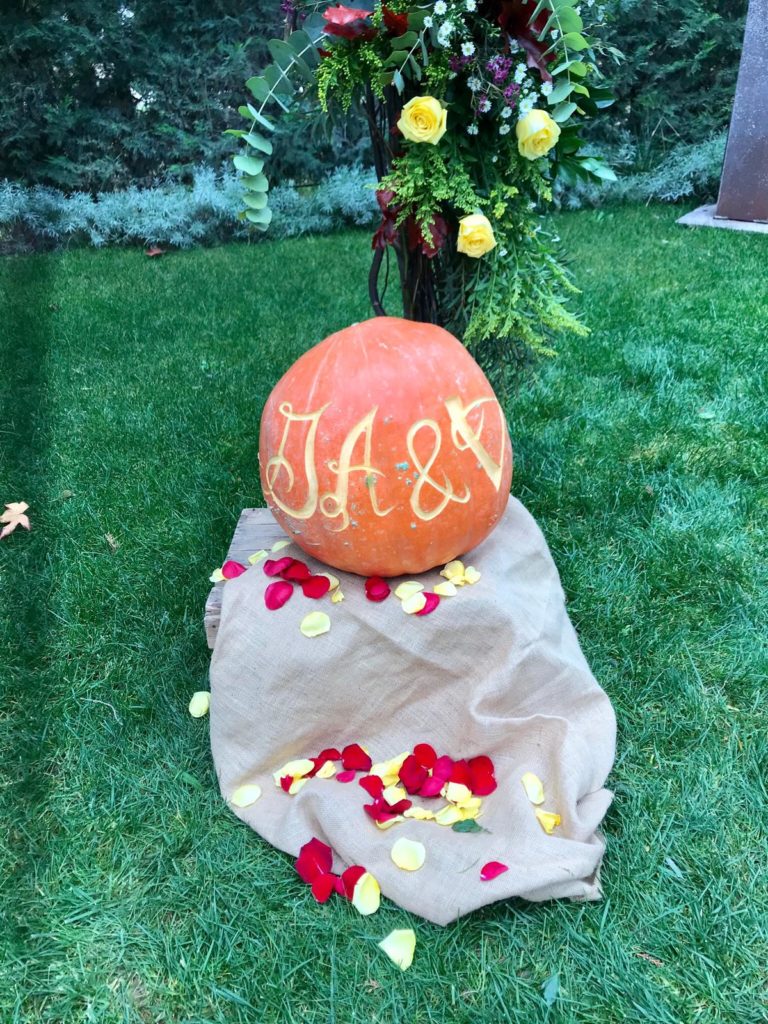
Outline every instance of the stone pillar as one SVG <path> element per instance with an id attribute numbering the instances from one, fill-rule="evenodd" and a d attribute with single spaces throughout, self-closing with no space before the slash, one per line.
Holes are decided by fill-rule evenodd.
<path id="1" fill-rule="evenodd" d="M 768 0 L 750 0 L 734 105 L 732 114 L 715 218 L 749 222 L 768 223 Z"/>

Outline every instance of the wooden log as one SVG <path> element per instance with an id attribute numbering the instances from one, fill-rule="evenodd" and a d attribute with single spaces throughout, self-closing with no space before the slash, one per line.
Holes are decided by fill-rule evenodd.
<path id="1" fill-rule="evenodd" d="M 275 542 L 286 539 L 286 535 L 268 508 L 247 508 L 242 511 L 225 559 L 237 561 L 247 565 L 248 556 L 261 549 L 270 550 Z M 226 583 L 218 583 L 213 586 L 206 602 L 204 620 L 206 635 L 209 648 L 213 649 L 215 645 L 220 621 L 222 600 L 222 590 Z"/>

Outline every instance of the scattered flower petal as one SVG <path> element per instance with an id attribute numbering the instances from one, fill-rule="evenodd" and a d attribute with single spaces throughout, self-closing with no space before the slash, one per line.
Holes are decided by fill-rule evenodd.
<path id="1" fill-rule="evenodd" d="M 336 761 L 341 759 L 341 752 L 336 748 L 325 748 L 320 753 L 315 760 L 318 766 L 329 760 Z"/>
<path id="2" fill-rule="evenodd" d="M 284 557 L 276 560 L 272 559 L 267 559 L 264 563 L 263 570 L 266 575 L 272 577 L 282 574 L 295 560 L 289 556 Z"/>
<path id="3" fill-rule="evenodd" d="M 389 760 L 372 765 L 369 774 L 377 776 L 381 778 L 385 786 L 391 785 L 398 780 L 400 768 L 404 762 L 411 754 L 406 751 L 396 757 Z"/>
<path id="4" fill-rule="evenodd" d="M 278 552 L 291 545 L 291 541 L 287 539 L 283 539 L 278 541 L 273 544 L 271 548 L 271 552 L 274 553 Z"/>
<path id="5" fill-rule="evenodd" d="M 333 854 L 331 848 L 315 837 L 302 846 L 294 868 L 305 883 L 311 884 L 320 876 L 329 873 L 332 868 Z"/>
<path id="6" fill-rule="evenodd" d="M 399 814 L 393 815 L 384 818 L 374 820 L 376 825 L 380 830 L 385 830 L 396 824 L 405 820 L 403 816 Z"/>
<path id="7" fill-rule="evenodd" d="M 312 638 L 329 632 L 330 628 L 330 619 L 328 615 L 322 612 L 312 612 L 303 618 L 299 628 L 304 636 Z"/>
<path id="8" fill-rule="evenodd" d="M 530 802 L 535 805 L 539 805 L 543 803 L 545 798 L 543 784 L 539 777 L 531 772 L 525 772 L 521 778 L 521 782 L 525 790 L 527 796 Z"/>
<path id="9" fill-rule="evenodd" d="M 284 792 L 289 793 L 294 780 L 291 776 L 287 775 L 281 777 L 277 783 L 278 785 Z"/>
<path id="10" fill-rule="evenodd" d="M 244 808 L 253 804 L 262 796 L 262 790 L 259 784 L 253 784 L 245 784 L 237 788 L 232 794 L 230 798 L 230 803 L 239 808 Z"/>
<path id="11" fill-rule="evenodd" d="M 448 580 L 454 581 L 457 577 L 461 579 L 464 576 L 465 570 L 464 564 L 459 560 L 455 560 L 446 564 L 440 574 L 442 576 Z"/>
<path id="12" fill-rule="evenodd" d="M 461 805 L 472 797 L 472 793 L 469 787 L 461 783 L 449 782 L 446 788 L 445 796 L 448 801 L 456 805 Z"/>
<path id="13" fill-rule="evenodd" d="M 223 576 L 225 580 L 234 579 L 246 572 L 247 568 L 239 562 L 228 560 L 222 565 L 221 570 Z"/>
<path id="14" fill-rule="evenodd" d="M 416 614 L 423 616 L 427 615 L 434 611 L 438 606 L 440 602 L 440 598 L 437 594 L 430 592 L 424 593 L 425 602 L 424 607 L 419 610 Z"/>
<path id="15" fill-rule="evenodd" d="M 344 783 L 348 783 L 354 781 L 356 774 L 356 770 L 344 770 L 337 773 L 335 777 L 337 782 Z"/>
<path id="16" fill-rule="evenodd" d="M 480 877 L 482 881 L 490 881 L 509 870 L 508 865 L 497 861 L 490 861 L 483 866 L 480 873 Z"/>
<path id="17" fill-rule="evenodd" d="M 297 582 L 303 582 L 308 580 L 313 576 L 306 564 L 298 560 L 291 559 L 290 564 L 280 571 L 280 575 L 286 580 L 291 580 Z"/>
<path id="18" fill-rule="evenodd" d="M 427 603 L 425 594 L 422 592 L 418 592 L 403 600 L 401 607 L 408 614 L 415 614 L 424 609 Z"/>
<path id="19" fill-rule="evenodd" d="M 556 813 L 546 811 L 536 808 L 534 812 L 538 821 L 545 833 L 552 834 L 555 828 L 561 824 L 561 816 Z"/>
<path id="20" fill-rule="evenodd" d="M 454 583 L 449 580 L 447 580 L 434 586 L 434 593 L 441 597 L 453 597 L 457 595 L 458 591 Z"/>
<path id="21" fill-rule="evenodd" d="M 376 602 L 380 602 L 384 600 L 389 596 L 391 589 L 388 583 L 382 577 L 371 577 L 365 580 L 365 587 L 366 597 L 371 601 Z"/>
<path id="22" fill-rule="evenodd" d="M 463 577 L 464 581 L 465 582 L 472 585 L 478 582 L 481 578 L 481 574 L 474 566 L 469 566 L 465 569 Z"/>
<path id="23" fill-rule="evenodd" d="M 406 758 L 400 768 L 399 773 L 399 778 L 402 783 L 409 794 L 413 794 L 418 793 L 427 779 L 427 769 L 420 764 L 414 754 L 410 754 Z"/>
<path id="24" fill-rule="evenodd" d="M 455 806 L 448 804 L 435 813 L 435 821 L 440 825 L 449 826 L 459 821 L 464 820 L 462 810 Z"/>
<path id="25" fill-rule="evenodd" d="M 289 582 L 281 580 L 270 583 L 267 587 L 264 594 L 264 599 L 266 607 L 270 610 L 277 610 L 285 605 L 291 597 L 293 593 L 293 585 Z"/>
<path id="26" fill-rule="evenodd" d="M 358 743 L 346 745 L 342 751 L 341 758 L 344 770 L 352 770 L 368 772 L 372 766 L 371 757 Z"/>
<path id="27" fill-rule="evenodd" d="M 366 869 L 359 865 L 354 865 L 347 868 L 340 876 L 341 884 L 341 893 L 351 900 L 356 885 L 360 878 L 366 873 Z"/>
<path id="28" fill-rule="evenodd" d="M 469 760 L 468 767 L 470 779 L 469 786 L 473 793 L 478 796 L 485 796 L 495 791 L 497 784 L 494 766 L 492 760 L 485 755 L 480 755 Z"/>
<path id="29" fill-rule="evenodd" d="M 454 763 L 453 759 L 446 755 L 438 757 L 432 769 L 433 776 L 446 782 L 450 780 L 453 771 Z"/>
<path id="30" fill-rule="evenodd" d="M 416 945 L 416 937 L 413 929 L 395 929 L 384 939 L 378 943 L 379 948 L 403 971 L 407 970 L 412 964 Z"/>
<path id="31" fill-rule="evenodd" d="M 290 760 L 273 774 L 273 778 L 277 786 L 281 786 L 281 780 L 286 777 L 292 780 L 302 778 L 313 773 L 315 766 L 313 760 L 306 758 Z"/>
<path id="32" fill-rule="evenodd" d="M 398 599 L 403 600 L 411 596 L 424 590 L 424 585 L 416 580 L 402 582 L 395 590 L 395 595 Z"/>
<path id="33" fill-rule="evenodd" d="M 257 564 L 268 556 L 268 552 L 264 549 L 261 549 L 256 552 L 252 554 L 248 557 L 248 562 L 252 565 Z"/>
<path id="34" fill-rule="evenodd" d="M 427 778 L 421 787 L 418 791 L 418 795 L 424 798 L 433 798 L 439 796 L 446 785 L 443 779 L 433 775 Z"/>
<path id="35" fill-rule="evenodd" d="M 405 790 L 401 786 L 393 785 L 384 789 L 381 794 L 382 798 L 391 806 L 397 805 L 400 801 L 407 800 L 407 795 Z"/>
<path id="36" fill-rule="evenodd" d="M 198 691 L 193 694 L 188 706 L 189 714 L 194 718 L 199 718 L 203 717 L 208 713 L 210 706 L 210 698 L 211 696 L 209 691 Z"/>
<path id="37" fill-rule="evenodd" d="M 334 575 L 330 573 L 325 572 L 317 574 L 318 575 L 327 578 L 329 582 L 330 586 L 330 590 L 336 590 L 340 586 L 340 582 L 338 578 Z"/>
<path id="38" fill-rule="evenodd" d="M 317 575 L 301 582 L 302 591 L 305 597 L 314 599 L 318 599 L 324 596 L 330 589 L 330 583 L 327 577 L 323 575 Z"/>
<path id="39" fill-rule="evenodd" d="M 425 846 L 419 842 L 401 836 L 394 844 L 391 850 L 391 859 L 401 870 L 415 871 L 421 868 L 425 862 L 426 854 Z"/>
<path id="40" fill-rule="evenodd" d="M 468 787 L 470 784 L 470 776 L 468 762 L 462 759 L 454 761 L 448 782 L 459 783 Z"/>
<path id="41" fill-rule="evenodd" d="M 435 750 L 430 744 L 424 743 L 419 743 L 414 746 L 413 755 L 421 766 L 429 770 L 433 768 L 437 760 L 437 755 Z"/>
<path id="42" fill-rule="evenodd" d="M 434 820 L 434 813 L 425 808 L 417 806 L 413 806 L 403 812 L 403 817 L 418 820 Z"/>
<path id="43" fill-rule="evenodd" d="M 381 892 L 379 884 L 373 875 L 366 870 L 359 878 L 354 887 L 351 899 L 353 905 L 361 915 L 368 916 L 374 913 L 379 909 Z"/>
<path id="44" fill-rule="evenodd" d="M 210 575 L 209 580 L 214 583 L 223 582 L 225 578 L 220 568 L 216 568 Z"/>
<path id="45" fill-rule="evenodd" d="M 344 597 L 343 592 L 339 589 L 335 589 L 332 594 L 331 599 L 332 604 L 338 604 L 344 601 Z"/>
<path id="46" fill-rule="evenodd" d="M 311 889 L 312 895 L 318 903 L 326 903 L 335 890 L 336 876 L 330 873 L 326 873 L 317 876 L 311 883 Z"/>
<path id="47" fill-rule="evenodd" d="M 322 779 L 328 779 L 333 777 L 337 772 L 337 768 L 333 761 L 329 760 L 323 763 L 321 767 L 317 771 L 315 777 Z"/>
<path id="48" fill-rule="evenodd" d="M 287 793 L 292 796 L 297 794 L 310 780 L 309 778 L 305 777 L 306 778 L 293 779 Z"/>
<path id="49" fill-rule="evenodd" d="M 381 778 L 375 775 L 367 775 L 359 780 L 359 784 L 371 797 L 376 798 L 382 796 L 384 789 L 384 784 Z"/>

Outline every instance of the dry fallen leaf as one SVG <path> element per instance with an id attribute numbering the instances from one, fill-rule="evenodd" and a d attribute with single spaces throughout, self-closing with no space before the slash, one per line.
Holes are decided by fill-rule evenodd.
<path id="1" fill-rule="evenodd" d="M 30 531 L 31 527 L 28 516 L 24 514 L 30 506 L 24 501 L 11 503 L 5 505 L 5 510 L 0 517 L 0 523 L 5 524 L 0 532 L 0 540 L 14 532 L 19 525 L 25 529 Z"/>

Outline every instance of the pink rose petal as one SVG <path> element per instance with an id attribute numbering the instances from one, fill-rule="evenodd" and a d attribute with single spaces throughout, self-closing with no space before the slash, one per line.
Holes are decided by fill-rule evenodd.
<path id="1" fill-rule="evenodd" d="M 389 584 L 381 577 L 371 577 L 365 580 L 365 587 L 366 597 L 373 602 L 380 602 L 386 599 L 389 595 L 391 591 Z"/>
<path id="2" fill-rule="evenodd" d="M 445 782 L 449 781 L 453 770 L 454 763 L 453 759 L 446 755 L 438 757 L 432 769 L 432 776 L 441 779 Z"/>
<path id="3" fill-rule="evenodd" d="M 263 570 L 266 575 L 271 577 L 279 575 L 287 569 L 295 560 L 288 556 L 276 560 L 268 559 L 264 562 Z"/>
<path id="4" fill-rule="evenodd" d="M 320 598 L 326 594 L 330 589 L 330 580 L 325 576 L 313 576 L 305 580 L 302 580 L 300 584 L 305 597 L 316 599 Z"/>
<path id="5" fill-rule="evenodd" d="M 422 592 L 426 603 L 415 615 L 421 616 L 428 615 L 436 609 L 440 602 L 440 598 L 437 594 L 430 592 Z"/>
<path id="6" fill-rule="evenodd" d="M 277 610 L 285 605 L 292 595 L 293 591 L 293 585 L 288 582 L 280 580 L 269 584 L 265 590 L 264 599 L 266 607 L 270 610 Z"/>
<path id="7" fill-rule="evenodd" d="M 506 864 L 496 861 L 490 861 L 483 866 L 481 870 L 480 875 L 482 881 L 490 881 L 509 870 L 508 866 Z"/>
<path id="8" fill-rule="evenodd" d="M 303 562 L 294 559 L 290 559 L 290 564 L 285 568 L 280 571 L 280 575 L 286 580 L 290 580 L 298 582 L 302 582 L 311 578 L 311 573 L 309 569 Z"/>
<path id="9" fill-rule="evenodd" d="M 247 571 L 247 567 L 235 561 L 229 560 L 221 566 L 221 572 L 225 579 L 233 579 L 241 575 Z"/>
<path id="10" fill-rule="evenodd" d="M 352 782 L 355 778 L 357 774 L 355 770 L 344 771 L 338 772 L 335 776 L 336 781 L 342 783 L 347 783 Z"/>
<path id="11" fill-rule="evenodd" d="M 418 791 L 418 795 L 424 798 L 433 798 L 439 796 L 446 783 L 443 779 L 433 776 L 426 779 L 426 780 Z"/>

